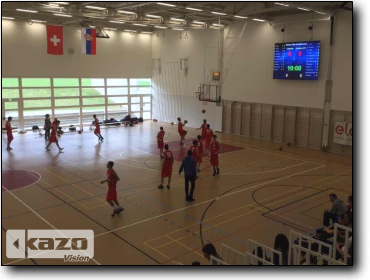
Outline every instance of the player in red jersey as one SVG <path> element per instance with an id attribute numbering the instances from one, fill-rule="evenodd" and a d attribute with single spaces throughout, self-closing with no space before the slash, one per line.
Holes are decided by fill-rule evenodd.
<path id="1" fill-rule="evenodd" d="M 210 144 L 212 140 L 213 132 L 213 131 L 214 130 L 210 129 L 210 125 L 208 124 L 207 123 L 207 128 L 205 132 L 205 148 L 208 152 Z"/>
<path id="2" fill-rule="evenodd" d="M 119 203 L 117 199 L 117 194 L 116 187 L 117 181 L 121 180 L 120 179 L 116 173 L 113 168 L 114 164 L 112 161 L 109 161 L 107 165 L 108 170 L 107 171 L 107 179 L 103 181 L 101 181 L 101 184 L 108 182 L 108 190 L 106 198 L 106 201 L 112 206 L 114 210 L 111 216 L 113 217 L 117 214 L 118 214 L 124 210 L 124 209 Z"/>
<path id="3" fill-rule="evenodd" d="M 58 140 L 56 136 L 56 134 L 58 130 L 58 122 L 57 118 L 54 118 L 54 121 L 52 123 L 52 128 L 51 133 L 49 138 L 49 142 L 45 149 L 48 151 L 50 151 L 49 147 L 52 143 L 56 143 L 57 146 L 59 150 L 60 153 L 64 148 L 61 148 L 59 145 Z"/>
<path id="4" fill-rule="evenodd" d="M 163 158 L 164 139 L 165 131 L 164 132 L 163 127 L 160 127 L 160 130 L 157 135 L 157 140 L 158 148 L 160 151 L 160 157 Z"/>
<path id="5" fill-rule="evenodd" d="M 164 180 L 167 176 L 168 180 L 167 188 L 170 189 L 170 186 L 172 174 L 172 169 L 174 161 L 173 153 L 170 151 L 169 150 L 169 145 L 167 144 L 164 145 L 165 150 L 163 154 L 164 156 L 164 160 L 162 164 L 161 175 L 161 183 L 158 187 L 159 189 L 163 189 L 163 186 Z"/>
<path id="6" fill-rule="evenodd" d="M 213 166 L 213 170 L 214 170 L 213 176 L 215 176 L 220 174 L 219 167 L 219 161 L 218 157 L 220 149 L 219 144 L 219 143 L 217 140 L 217 135 L 213 135 L 213 139 L 210 145 L 211 161 L 211 165 Z"/>
<path id="7" fill-rule="evenodd" d="M 99 120 L 97 118 L 95 114 L 93 115 L 95 128 L 94 133 L 99 139 L 99 141 L 103 141 L 104 139 L 101 134 Z"/>
<path id="8" fill-rule="evenodd" d="M 205 133 L 207 128 L 207 123 L 206 119 L 204 119 L 202 124 L 201 127 L 197 128 L 196 130 L 202 129 L 200 130 L 202 130 L 201 137 L 202 135 L 201 140 L 202 141 L 203 141 L 205 137 Z"/>
<path id="9" fill-rule="evenodd" d="M 185 126 L 185 122 L 184 125 L 181 121 L 181 118 L 176 119 L 178 120 L 178 131 L 180 135 L 181 139 L 180 141 L 180 145 L 183 145 L 183 140 L 184 140 L 187 133 L 187 131 L 182 128 Z"/>
<path id="10" fill-rule="evenodd" d="M 198 149 L 197 153 L 198 151 L 197 166 L 197 171 L 199 174 L 200 170 L 200 166 L 202 162 L 203 154 L 203 149 L 202 136 L 200 135 L 197 136 L 198 142 Z"/>
<path id="11" fill-rule="evenodd" d="M 13 150 L 12 149 L 10 146 L 11 143 L 14 138 L 12 133 L 12 129 L 11 125 L 12 117 L 9 116 L 7 121 L 6 121 L 5 125 L 7 136 L 7 151 Z"/>
<path id="12" fill-rule="evenodd" d="M 193 140 L 193 145 L 190 149 L 192 153 L 192 157 L 194 158 L 197 163 L 198 159 L 198 142 L 197 140 Z"/>

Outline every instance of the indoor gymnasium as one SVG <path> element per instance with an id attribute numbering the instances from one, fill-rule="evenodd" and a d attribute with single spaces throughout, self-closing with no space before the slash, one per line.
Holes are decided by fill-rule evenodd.
<path id="1" fill-rule="evenodd" d="M 38 2 L 2 2 L 2 266 L 57 265 L 162 265 L 166 266 L 215 265 L 262 266 L 312 265 L 352 265 L 352 2 Z"/>

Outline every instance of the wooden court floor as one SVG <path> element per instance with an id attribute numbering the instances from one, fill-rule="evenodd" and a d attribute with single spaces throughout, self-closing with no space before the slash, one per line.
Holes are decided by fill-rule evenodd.
<path id="1" fill-rule="evenodd" d="M 65 148 L 63 153 L 58 153 L 56 146 L 52 146 L 50 152 L 45 151 L 45 140 L 36 133 L 30 132 L 24 135 L 15 134 L 11 152 L 6 151 L 5 137 L 2 141 L 2 184 L 8 191 L 2 188 L 2 265 L 62 265 L 66 264 L 63 259 L 7 259 L 5 251 L 5 231 L 11 229 L 92 229 L 94 233 L 95 254 L 89 265 L 167 265 L 188 264 L 196 260 L 207 265 L 201 251 L 202 243 L 213 242 L 218 250 L 222 243 L 242 252 L 246 250 L 246 239 L 252 239 L 272 247 L 276 234 L 283 233 L 288 236 L 291 229 L 304 234 L 321 226 L 323 209 L 330 207 L 328 195 L 335 192 L 344 202 L 352 192 L 352 158 L 294 147 L 283 146 L 283 151 L 279 151 L 279 144 L 219 133 L 219 142 L 234 148 L 220 155 L 221 176 L 213 177 L 208 159 L 204 160 L 196 185 L 194 202 L 185 202 L 183 176 L 178 175 L 179 162 L 175 162 L 171 189 L 157 189 L 160 179 L 160 158 L 151 147 L 156 144 L 156 134 L 162 124 L 166 132 L 165 141 L 171 143 L 170 149 L 178 153 L 185 153 L 187 149 L 179 147 L 177 127 L 166 124 L 148 121 L 133 127 L 102 129 L 104 143 L 99 143 L 91 131 L 64 134 L 60 140 L 60 145 Z M 119 200 L 125 209 L 119 216 L 111 217 L 112 209 L 105 200 L 107 186 L 99 183 L 106 175 L 106 164 L 110 159 L 115 162 L 115 169 L 121 179 L 118 185 Z M 20 175 L 10 182 L 3 179 L 12 172 Z M 188 127 L 188 139 L 194 138 L 198 132 Z M 9 190 L 14 184 L 23 188 Z M 23 175 L 27 174 L 27 179 L 18 179 Z"/>

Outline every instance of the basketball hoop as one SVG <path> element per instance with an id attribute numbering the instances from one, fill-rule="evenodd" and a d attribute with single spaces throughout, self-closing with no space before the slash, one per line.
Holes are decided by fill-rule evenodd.
<path id="1" fill-rule="evenodd" d="M 202 92 L 195 92 L 195 94 L 196 98 L 200 100 L 201 98 L 201 96 Z"/>

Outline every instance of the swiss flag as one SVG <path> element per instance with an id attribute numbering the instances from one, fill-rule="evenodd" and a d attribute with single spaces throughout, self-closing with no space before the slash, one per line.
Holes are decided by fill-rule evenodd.
<path id="1" fill-rule="evenodd" d="M 46 26 L 47 30 L 47 52 L 48 54 L 57 55 L 63 55 L 63 27 L 61 26 L 54 26 L 48 25 Z"/>

